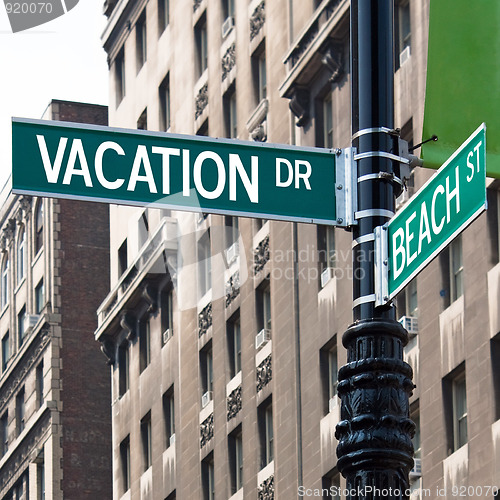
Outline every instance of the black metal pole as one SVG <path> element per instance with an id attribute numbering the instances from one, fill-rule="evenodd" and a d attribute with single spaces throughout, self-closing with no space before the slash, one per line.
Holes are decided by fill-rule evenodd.
<path id="1" fill-rule="evenodd" d="M 336 433 L 339 443 L 337 448 L 338 468 L 346 479 L 349 500 L 406 499 L 409 487 L 408 474 L 413 464 L 413 449 L 411 439 L 414 432 L 414 425 L 409 418 L 409 397 L 413 388 L 411 367 L 403 361 L 403 349 L 408 340 L 407 332 L 395 319 L 394 309 L 387 306 L 375 307 L 374 260 L 374 228 L 384 224 L 391 218 L 395 208 L 395 190 L 391 176 L 395 170 L 395 161 L 385 153 L 397 154 L 397 138 L 392 131 L 394 124 L 393 0 L 351 0 L 351 51 L 353 147 L 357 148 L 358 182 L 358 225 L 353 228 L 353 257 L 354 267 L 353 290 L 353 323 L 343 335 L 343 343 L 347 350 L 347 364 L 339 370 L 338 392 L 342 402 L 341 417 Z"/>

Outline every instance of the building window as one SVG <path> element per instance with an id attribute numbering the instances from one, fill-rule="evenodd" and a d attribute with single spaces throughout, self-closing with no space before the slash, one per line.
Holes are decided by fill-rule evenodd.
<path id="1" fill-rule="evenodd" d="M 174 444 L 175 440 L 175 409 L 174 390 L 173 385 L 163 396 L 163 410 L 165 426 L 166 448 L 167 448 Z"/>
<path id="2" fill-rule="evenodd" d="M 5 335 L 3 336 L 2 341 L 2 372 L 4 372 L 7 368 L 8 364 L 10 360 L 11 353 L 10 344 L 9 332 L 7 331 Z"/>
<path id="3" fill-rule="evenodd" d="M 35 213 L 35 255 L 41 250 L 43 246 L 44 232 L 44 219 L 43 200 L 39 200 L 36 206 Z"/>
<path id="4" fill-rule="evenodd" d="M 213 356 L 212 345 L 211 340 L 204 349 L 200 353 L 200 361 L 201 383 L 202 393 L 205 404 L 212 399 L 211 394 L 213 390 Z"/>
<path id="5" fill-rule="evenodd" d="M 165 345 L 170 338 L 173 334 L 173 293 L 171 289 L 161 291 L 160 300 L 161 328 L 162 334 L 162 345 Z"/>
<path id="6" fill-rule="evenodd" d="M 37 482 L 39 490 L 39 494 L 37 498 L 37 500 L 44 500 L 46 499 L 45 492 L 45 468 L 44 459 L 42 456 L 41 461 L 41 463 L 37 463 Z"/>
<path id="7" fill-rule="evenodd" d="M 257 50 L 255 54 L 252 57 L 252 68 L 253 80 L 254 92 L 257 103 L 258 104 L 267 97 L 267 81 L 266 58 L 266 54 L 264 48 Z"/>
<path id="8" fill-rule="evenodd" d="M 336 403 L 338 375 L 338 366 L 337 347 L 336 343 L 337 339 L 336 334 L 320 351 L 320 365 L 323 393 L 323 402 L 324 414 L 328 414 Z"/>
<path id="9" fill-rule="evenodd" d="M 317 228 L 318 250 L 318 260 L 320 264 L 320 270 L 321 274 L 326 268 L 334 269 L 336 265 L 335 234 L 335 230 L 333 226 L 318 225 Z"/>
<path id="10" fill-rule="evenodd" d="M 328 94 L 323 101 L 323 147 L 328 148 L 333 148 L 333 110 L 332 93 L 328 93 Z"/>
<path id="11" fill-rule="evenodd" d="M 8 412 L 6 411 L 2 416 L 0 420 L 0 447 L 1 447 L 0 451 L 2 456 L 6 454 L 8 450 Z"/>
<path id="12" fill-rule="evenodd" d="M 122 47 L 117 56 L 115 60 L 115 81 L 116 103 L 117 107 L 125 96 L 125 65 L 124 48 Z"/>
<path id="13" fill-rule="evenodd" d="M 207 230 L 198 241 L 198 264 L 199 298 L 203 297 L 211 288 L 211 249 L 210 234 Z"/>
<path id="14" fill-rule="evenodd" d="M 263 468 L 269 464 L 274 458 L 274 438 L 273 421 L 272 400 L 270 399 L 258 407 L 258 419 L 261 449 L 261 468 Z"/>
<path id="15" fill-rule="evenodd" d="M 257 290 L 257 323 L 258 331 L 265 329 L 271 331 L 271 299 L 270 286 L 269 281 Z"/>
<path id="16" fill-rule="evenodd" d="M 224 119 L 225 133 L 226 137 L 231 138 L 237 138 L 238 134 L 237 127 L 237 108 L 236 93 L 233 85 L 232 88 L 226 92 L 223 98 L 223 107 Z"/>
<path id="17" fill-rule="evenodd" d="M 213 452 L 208 457 L 203 460 L 201 465 L 202 469 L 202 480 L 203 496 L 203 500 L 215 500 L 215 486 L 214 467 Z"/>
<path id="18" fill-rule="evenodd" d="M 24 430 L 25 426 L 25 392 L 24 387 L 17 393 L 16 399 L 16 422 L 17 436 Z"/>
<path id="19" fill-rule="evenodd" d="M 4 258 L 2 266 L 1 283 L 1 308 L 3 309 L 8 304 L 9 300 L 9 259 L 7 253 Z"/>
<path id="20" fill-rule="evenodd" d="M 159 35 L 161 35 L 165 29 L 169 24 L 169 14 L 170 4 L 169 0 L 158 0 L 158 23 Z"/>
<path id="21" fill-rule="evenodd" d="M 226 216 L 225 219 L 225 255 L 226 263 L 227 267 L 231 266 L 239 254 L 238 240 L 239 236 L 239 221 L 237 217 Z"/>
<path id="22" fill-rule="evenodd" d="M 419 408 L 417 407 L 416 409 L 412 410 L 410 416 L 411 420 L 415 423 L 415 433 L 412 439 L 414 450 L 414 458 L 421 458 L 421 451 L 420 428 L 420 423 Z"/>
<path id="23" fill-rule="evenodd" d="M 151 342 L 150 321 L 148 315 L 139 321 L 139 339 L 140 361 L 140 373 L 150 364 L 151 358 Z"/>
<path id="24" fill-rule="evenodd" d="M 45 304 L 45 300 L 44 287 L 43 279 L 41 279 L 35 289 L 35 310 L 36 314 L 41 314 Z"/>
<path id="25" fill-rule="evenodd" d="M 129 371 L 129 345 L 128 341 L 124 341 L 119 347 L 118 354 L 119 388 L 119 397 L 123 396 L 129 389 L 130 378 Z"/>
<path id="26" fill-rule="evenodd" d="M 397 309 L 399 317 L 405 316 L 414 317 L 418 317 L 418 305 L 417 284 L 417 280 L 413 279 L 397 296 Z"/>
<path id="27" fill-rule="evenodd" d="M 410 0 L 397 0 L 395 3 L 395 17 L 394 15 L 395 23 L 395 70 L 399 69 L 400 65 L 400 54 L 404 51 L 406 47 L 410 47 L 411 43 L 411 33 L 410 10 Z"/>
<path id="28" fill-rule="evenodd" d="M 494 396 L 493 400 L 495 405 L 495 412 L 494 417 L 495 421 L 500 419 L 500 333 L 497 333 L 497 335 L 491 339 L 490 343 L 491 353 L 491 364 L 493 379 Z"/>
<path id="29" fill-rule="evenodd" d="M 19 347 L 21 347 L 24 341 L 26 334 L 27 316 L 26 311 L 26 307 L 24 306 L 18 314 L 18 337 Z"/>
<path id="30" fill-rule="evenodd" d="M 169 74 L 164 79 L 159 88 L 160 117 L 160 128 L 162 131 L 166 131 L 171 127 L 170 106 L 171 99 L 170 97 L 170 93 Z"/>
<path id="31" fill-rule="evenodd" d="M 147 108 L 145 108 L 137 121 L 137 129 L 140 130 L 147 130 Z"/>
<path id="32" fill-rule="evenodd" d="M 463 293 L 463 272 L 462 249 L 462 238 L 460 234 L 450 245 L 450 292 L 451 302 L 453 302 L 459 298 Z"/>
<path id="33" fill-rule="evenodd" d="M 37 407 L 39 408 L 43 405 L 44 401 L 44 381 L 43 364 L 42 360 L 38 365 L 36 369 L 36 395 Z"/>
<path id="34" fill-rule="evenodd" d="M 462 446 L 467 443 L 468 438 L 467 435 L 467 408 L 466 385 L 465 373 L 464 371 L 452 381 L 453 427 L 453 451 L 457 450 Z"/>
<path id="35" fill-rule="evenodd" d="M 227 322 L 227 334 L 228 348 L 230 372 L 231 378 L 237 375 L 241 370 L 241 331 L 240 318 L 238 317 Z"/>
<path id="36" fill-rule="evenodd" d="M 128 266 L 127 245 L 127 239 L 125 239 L 121 245 L 118 250 L 118 273 L 119 277 L 123 275 L 126 270 Z"/>
<path id="37" fill-rule="evenodd" d="M 22 227 L 19 237 L 18 241 L 17 254 L 17 283 L 20 283 L 23 279 L 25 275 L 25 231 Z"/>
<path id="38" fill-rule="evenodd" d="M 224 20 L 231 17 L 231 18 L 235 16 L 235 11 L 234 0 L 222 0 L 222 8 L 223 18 Z"/>
<path id="39" fill-rule="evenodd" d="M 152 440 L 151 417 L 151 412 L 147 412 L 149 413 L 141 420 L 140 428 L 141 432 L 141 436 L 143 456 L 143 470 L 145 471 L 152 466 Z"/>
<path id="40" fill-rule="evenodd" d="M 196 60 L 197 72 L 199 78 L 207 68 L 208 64 L 207 34 L 206 14 L 205 13 L 195 27 Z"/>
<path id="41" fill-rule="evenodd" d="M 200 127 L 196 133 L 197 136 L 208 136 L 209 132 L 209 122 L 207 118 Z"/>
<path id="42" fill-rule="evenodd" d="M 241 426 L 230 434 L 228 440 L 230 473 L 231 489 L 231 493 L 234 494 L 243 487 L 243 450 Z"/>
<path id="43" fill-rule="evenodd" d="M 137 72 L 138 73 L 146 61 L 147 57 L 147 42 L 146 19 L 146 14 L 145 9 L 137 21 L 135 30 L 136 32 L 136 50 Z"/>
<path id="44" fill-rule="evenodd" d="M 123 490 L 124 493 L 130 489 L 131 484 L 130 449 L 130 437 L 128 436 L 120 443 L 120 454 L 121 470 Z"/>
<path id="45" fill-rule="evenodd" d="M 329 473 L 322 478 L 322 485 L 323 491 L 327 495 L 322 497 L 330 500 L 341 500 L 340 491 L 340 476 L 337 470 L 335 469 Z"/>

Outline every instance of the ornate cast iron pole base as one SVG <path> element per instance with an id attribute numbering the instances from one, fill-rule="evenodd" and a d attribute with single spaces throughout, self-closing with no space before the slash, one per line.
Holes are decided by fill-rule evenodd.
<path id="1" fill-rule="evenodd" d="M 338 391 L 342 400 L 341 421 L 336 428 L 336 436 L 339 441 L 337 452 L 339 458 L 337 466 L 347 480 L 347 490 L 355 492 L 349 499 L 405 499 L 408 488 L 408 473 L 413 465 L 413 448 L 411 440 L 415 426 L 409 418 L 409 398 L 413 388 L 411 367 L 403 361 L 403 349 L 408 340 L 406 329 L 393 320 L 364 320 L 351 325 L 342 338 L 348 353 L 347 364 L 340 369 Z"/>

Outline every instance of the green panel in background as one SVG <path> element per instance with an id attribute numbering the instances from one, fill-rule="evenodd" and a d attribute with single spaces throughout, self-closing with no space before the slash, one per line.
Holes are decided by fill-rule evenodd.
<path id="1" fill-rule="evenodd" d="M 423 146 L 424 167 L 438 168 L 451 156 L 461 143 L 479 123 L 484 122 L 488 128 L 487 165 L 487 176 L 500 178 L 500 0 L 431 0 L 427 78 L 423 135 L 423 141 L 435 134 L 440 139 L 436 142 L 431 142 Z"/>

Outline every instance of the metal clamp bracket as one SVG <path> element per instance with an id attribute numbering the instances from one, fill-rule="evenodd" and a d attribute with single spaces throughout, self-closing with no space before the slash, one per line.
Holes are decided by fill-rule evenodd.
<path id="1" fill-rule="evenodd" d="M 369 158 L 374 157 L 381 157 L 385 158 L 405 164 L 409 164 L 410 160 L 407 158 L 383 151 L 370 151 L 356 154 L 355 153 L 354 159 L 357 161 L 361 159 Z"/>
<path id="2" fill-rule="evenodd" d="M 351 139 L 351 141 L 353 141 L 357 138 L 364 135 L 375 133 L 385 133 L 392 136 L 398 136 L 400 132 L 396 129 L 392 129 L 385 127 L 371 127 L 373 128 L 368 128 L 360 130 L 353 135 Z"/>
<path id="3" fill-rule="evenodd" d="M 358 223 L 355 217 L 355 213 L 357 209 L 357 166 L 354 160 L 356 148 L 346 148 L 341 150 L 336 151 L 335 167 L 336 171 L 336 190 L 335 197 L 336 203 L 337 225 L 344 227 L 355 225 Z"/>
<path id="4" fill-rule="evenodd" d="M 388 225 L 384 224 L 375 228 L 374 233 L 375 242 L 374 243 L 374 274 L 375 294 L 376 298 L 375 303 L 375 307 L 386 305 L 389 300 L 389 266 L 388 243 Z"/>
<path id="5" fill-rule="evenodd" d="M 404 186 L 403 181 L 399 178 L 394 175 L 394 173 L 383 172 L 379 172 L 377 173 L 367 174 L 362 176 L 358 178 L 358 183 L 361 182 L 369 180 L 388 180 L 391 182 L 395 182 L 401 186 Z"/>

